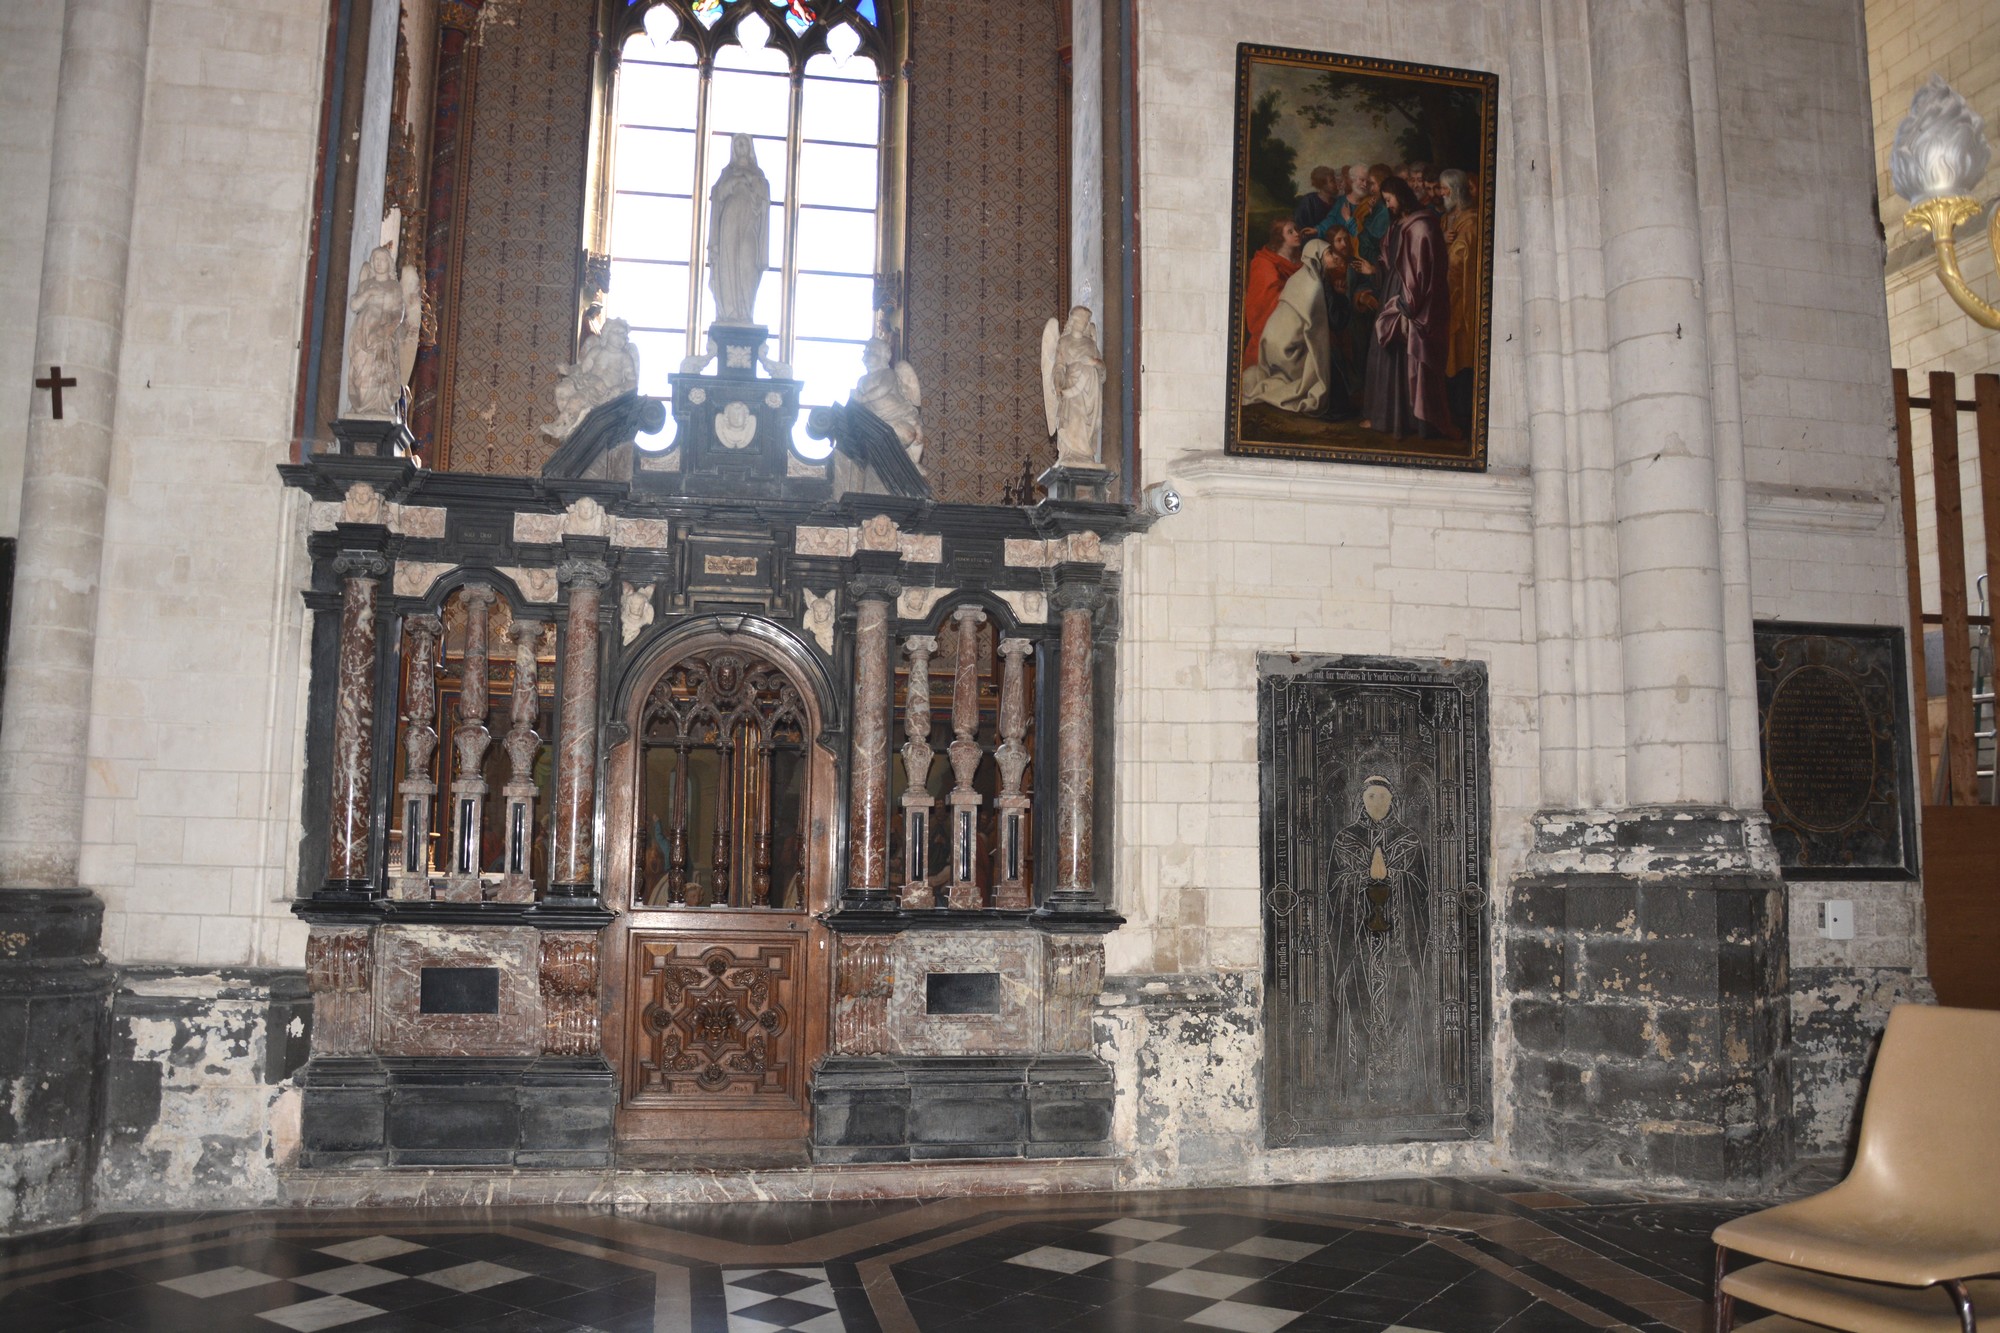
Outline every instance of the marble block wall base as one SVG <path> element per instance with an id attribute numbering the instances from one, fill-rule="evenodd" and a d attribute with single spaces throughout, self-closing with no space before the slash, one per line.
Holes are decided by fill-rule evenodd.
<path id="1" fill-rule="evenodd" d="M 115 977 L 98 952 L 104 904 L 84 889 L 0 889 L 0 1232 L 67 1221 L 80 1216 L 89 1205 L 88 1175 L 103 1059 L 103 1022 Z"/>
<path id="2" fill-rule="evenodd" d="M 1576 872 L 1532 875 L 1515 880 L 1508 919 L 1506 992 L 1511 995 L 1515 1042 L 1512 1153 L 1524 1167 L 1558 1170 L 1574 1178 L 1679 1181 L 1706 1187 L 1755 1190 L 1776 1181 L 1790 1165 L 1792 1130 L 1786 928 L 1782 884 L 1772 876 L 1742 872 L 1684 876 Z"/>
<path id="3" fill-rule="evenodd" d="M 971 1159 L 1108 1157 L 1114 1089 L 1110 1067 L 1090 1054 L 969 1057 L 827 1057 L 813 1079 L 813 1161 L 824 1164 Z"/>
<path id="4" fill-rule="evenodd" d="M 613 1073 L 603 1059 L 510 1059 L 353 1057 L 314 1059 L 302 1073 L 301 1168 L 375 1166 L 489 1166 L 535 1168 L 605 1167 L 611 1163 L 616 1090 Z"/>

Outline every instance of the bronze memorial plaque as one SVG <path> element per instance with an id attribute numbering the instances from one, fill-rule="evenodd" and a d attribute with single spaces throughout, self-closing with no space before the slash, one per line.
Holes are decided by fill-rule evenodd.
<path id="1" fill-rule="evenodd" d="M 1785 623 L 1758 623 L 1755 638 L 1765 805 L 1785 876 L 1796 879 L 1907 878 L 1915 874 L 1915 839 L 1902 632 L 1897 628 Z"/>

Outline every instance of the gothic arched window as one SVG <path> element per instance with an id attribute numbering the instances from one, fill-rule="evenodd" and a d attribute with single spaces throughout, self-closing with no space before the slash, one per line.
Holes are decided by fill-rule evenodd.
<path id="1" fill-rule="evenodd" d="M 757 295 L 754 319 L 772 332 L 771 356 L 792 366 L 808 406 L 842 400 L 861 373 L 860 351 L 873 329 L 877 274 L 899 268 L 887 200 L 899 198 L 901 167 L 883 148 L 894 141 L 888 0 L 626 0 L 618 33 L 594 248 L 609 256 L 605 315 L 626 319 L 641 353 L 642 392 L 663 395 L 682 358 L 702 351 L 714 308 L 706 277 L 707 194 L 729 158 L 731 136 L 749 133 L 771 190 L 771 268 Z"/>

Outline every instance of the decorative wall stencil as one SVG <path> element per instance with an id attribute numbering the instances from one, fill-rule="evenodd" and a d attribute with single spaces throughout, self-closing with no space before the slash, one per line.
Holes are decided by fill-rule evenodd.
<path id="1" fill-rule="evenodd" d="M 1263 918 L 1266 948 L 1264 1097 L 1266 1140 L 1272 1148 L 1478 1138 L 1491 1123 L 1487 855 L 1490 821 L 1487 770 L 1486 672 L 1483 664 L 1351 656 L 1260 655 L 1259 706 Z"/>
<path id="2" fill-rule="evenodd" d="M 1059 253 L 1067 246 L 1061 195 L 1052 183 L 1066 176 L 1059 105 L 1060 52 L 1068 27 L 1055 0 L 998 6 L 966 0 L 927 0 L 911 9 L 915 71 L 910 85 L 908 263 L 905 327 L 907 354 L 923 385 L 926 433 L 925 470 L 939 502 L 997 503 L 1028 453 L 1037 472 L 1054 460 L 1041 404 L 1039 345 L 1043 322 L 1067 304 L 1059 283 Z"/>
<path id="3" fill-rule="evenodd" d="M 507 22 L 486 22 L 479 33 L 479 78 L 474 95 L 454 282 L 457 302 L 446 312 L 439 335 L 453 346 L 438 465 L 449 470 L 536 476 L 559 442 L 538 434 L 537 425 L 547 416 L 557 372 L 572 360 L 579 312 L 577 287 L 591 88 L 592 26 L 567 0 L 519 0 L 507 7 Z"/>
<path id="4" fill-rule="evenodd" d="M 1913 878 L 1916 872 L 1915 799 L 1910 749 L 1903 633 L 1896 627 L 1760 622 L 1754 629 L 1765 805 L 1783 871 L 1788 879 Z"/>

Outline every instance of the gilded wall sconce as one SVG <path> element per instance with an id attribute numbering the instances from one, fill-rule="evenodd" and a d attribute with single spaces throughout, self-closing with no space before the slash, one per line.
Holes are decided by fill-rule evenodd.
<path id="1" fill-rule="evenodd" d="M 2000 308 L 1985 301 L 1964 282 L 1958 263 L 1954 235 L 1956 228 L 1979 215 L 1986 208 L 1972 193 L 1985 173 L 1991 156 L 1982 118 L 1935 73 L 1913 96 L 1910 112 L 1899 126 L 1889 160 L 1894 191 L 1912 204 L 1905 216 L 1905 225 L 1932 233 L 1943 285 L 1962 310 L 1977 323 L 1989 329 L 2000 329 Z M 2000 211 L 1990 221 L 1990 239 L 1996 256 L 2000 256 Z"/>

